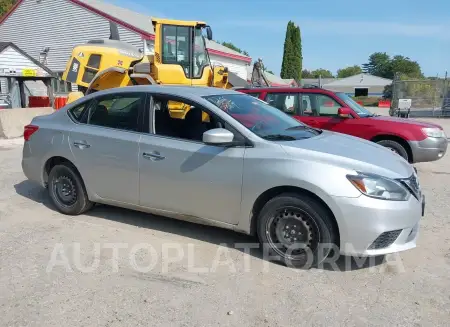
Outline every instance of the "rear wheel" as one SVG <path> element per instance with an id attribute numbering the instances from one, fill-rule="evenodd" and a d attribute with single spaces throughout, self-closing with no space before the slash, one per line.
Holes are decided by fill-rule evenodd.
<path id="1" fill-rule="evenodd" d="M 264 248 L 265 254 L 269 254 L 271 259 L 282 262 L 286 265 L 301 268 L 307 268 L 318 265 L 328 256 L 336 243 L 337 233 L 333 227 L 332 218 L 328 210 L 320 203 L 312 197 L 295 194 L 287 193 L 278 196 L 268 201 L 261 211 L 258 218 L 258 235 L 260 242 Z"/>
<path id="2" fill-rule="evenodd" d="M 380 140 L 382 141 L 378 141 L 377 144 L 381 145 L 387 148 L 401 156 L 406 160 L 408 161 L 409 159 L 408 153 L 404 146 L 397 142 L 392 140 Z"/>
<path id="3" fill-rule="evenodd" d="M 63 164 L 61 165 L 56 165 L 51 169 L 48 180 L 48 191 L 53 203 L 60 212 L 69 215 L 79 215 L 93 207 L 93 203 L 88 198 L 82 179 L 71 165 L 67 164 Z"/>

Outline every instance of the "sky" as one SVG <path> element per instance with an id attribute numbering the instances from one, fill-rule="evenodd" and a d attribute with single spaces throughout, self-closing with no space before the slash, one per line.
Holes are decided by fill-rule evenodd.
<path id="1" fill-rule="evenodd" d="M 320 68 L 328 69 L 335 74 L 338 69 L 367 62 L 369 55 L 374 52 L 386 52 L 390 55 L 404 55 L 418 62 L 426 76 L 444 76 L 446 70 L 450 71 L 450 0 L 290 0 L 269 1 L 265 0 L 124 0 L 106 0 L 113 4 L 156 17 L 186 20 L 198 20 L 207 22 L 212 28 L 214 40 L 231 42 L 240 48 L 247 51 L 254 60 L 261 57 L 267 68 L 279 74 L 281 67 L 284 40 L 288 21 L 292 20 L 300 27 L 302 36 L 303 62 L 303 69 L 313 70 Z"/>

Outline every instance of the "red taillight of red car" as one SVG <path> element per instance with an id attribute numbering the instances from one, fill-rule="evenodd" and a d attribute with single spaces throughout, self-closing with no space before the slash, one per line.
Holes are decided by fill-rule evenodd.
<path id="1" fill-rule="evenodd" d="M 24 127 L 24 140 L 27 141 L 28 141 L 33 134 L 39 129 L 39 127 L 35 125 L 28 125 Z"/>

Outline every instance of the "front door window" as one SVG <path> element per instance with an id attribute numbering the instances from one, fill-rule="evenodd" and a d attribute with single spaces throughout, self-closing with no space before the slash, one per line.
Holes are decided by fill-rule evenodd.
<path id="1" fill-rule="evenodd" d="M 302 94 L 302 109 L 303 115 L 308 116 L 334 117 L 338 117 L 338 109 L 342 107 L 339 103 L 328 95 L 320 94 L 314 94 Z"/>

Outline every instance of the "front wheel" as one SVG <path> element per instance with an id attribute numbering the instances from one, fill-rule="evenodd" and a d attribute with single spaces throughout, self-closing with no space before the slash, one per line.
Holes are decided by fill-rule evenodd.
<path id="1" fill-rule="evenodd" d="M 337 233 L 333 227 L 332 218 L 329 212 L 320 202 L 309 196 L 287 193 L 278 196 L 268 201 L 261 211 L 258 218 L 258 236 L 266 254 L 270 254 L 270 259 L 284 263 L 285 265 L 300 268 L 308 268 L 319 265 L 330 253 L 336 243 L 337 237 Z"/>
<path id="2" fill-rule="evenodd" d="M 391 140 L 381 140 L 376 143 L 385 147 L 404 158 L 404 159 L 408 161 L 409 159 L 407 150 L 399 143 L 395 141 Z"/>
<path id="3" fill-rule="evenodd" d="M 64 214 L 71 215 L 78 215 L 83 213 L 91 208 L 93 204 L 88 198 L 82 179 L 71 165 L 61 164 L 63 165 L 56 165 L 51 169 L 48 180 L 48 191 L 51 199 L 57 210 Z"/>

